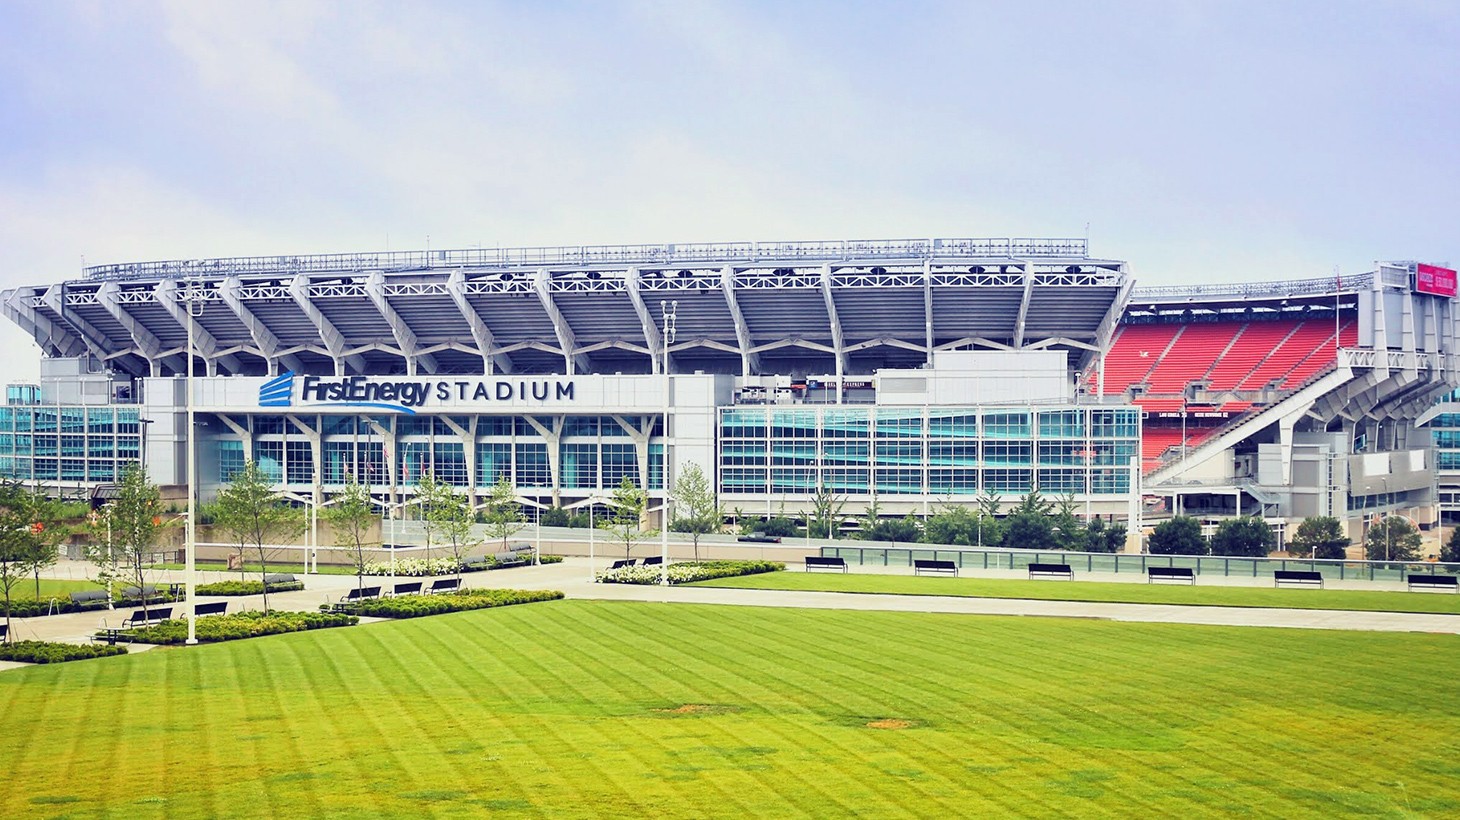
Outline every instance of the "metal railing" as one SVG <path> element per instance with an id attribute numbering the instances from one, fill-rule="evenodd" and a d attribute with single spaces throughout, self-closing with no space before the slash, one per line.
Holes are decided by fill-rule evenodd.
<path id="1" fill-rule="evenodd" d="M 1207 297 L 1275 297 L 1330 294 L 1371 289 L 1373 280 L 1373 272 L 1351 276 L 1245 283 L 1145 287 L 1133 289 L 1131 299 L 1136 302 L 1145 300 L 1166 301 L 1184 298 Z"/>
<path id="2" fill-rule="evenodd" d="M 155 279 L 233 275 L 291 275 L 305 273 L 430 270 L 455 268 L 507 269 L 617 265 L 667 266 L 769 261 L 819 261 L 950 258 L 990 259 L 1038 257 L 1085 258 L 1088 250 L 1085 239 L 985 238 L 981 239 L 917 239 L 568 246 L 513 248 L 481 248 L 301 255 L 257 256 L 110 264 L 83 268 L 84 278 L 99 280 Z"/>
<path id="3" fill-rule="evenodd" d="M 1098 553 L 942 547 L 934 545 L 898 547 L 859 546 L 822 546 L 819 553 L 825 557 L 838 557 L 862 565 L 897 567 L 912 567 L 914 560 L 950 560 L 961 568 L 996 570 L 1022 570 L 1032 563 L 1068 563 L 1075 571 L 1144 575 L 1149 567 L 1190 567 L 1195 573 L 1233 577 L 1271 578 L 1274 572 L 1281 570 L 1315 571 L 1333 580 L 1402 581 L 1407 574 L 1460 574 L 1460 563 L 1418 562 L 1396 562 L 1357 560 Z"/>

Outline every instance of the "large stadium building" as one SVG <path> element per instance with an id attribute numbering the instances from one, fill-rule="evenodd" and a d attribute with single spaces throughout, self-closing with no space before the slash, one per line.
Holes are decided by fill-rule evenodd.
<path id="1" fill-rule="evenodd" d="M 1204 515 L 1260 514 L 1279 527 L 1308 515 L 1333 514 L 1359 528 L 1372 513 L 1402 512 L 1429 528 L 1456 499 L 1442 471 L 1460 467 L 1460 413 L 1435 402 L 1457 386 L 1454 271 L 1415 263 L 1387 263 L 1359 276 L 1254 285 L 1137 289 L 1123 261 L 1090 257 L 1083 239 L 946 239 L 542 248 L 234 258 L 98 266 L 76 280 L 6 290 L 3 308 L 43 349 L 41 384 L 12 386 L 0 417 L 0 475 L 82 493 L 115 481 L 119 467 L 140 457 L 160 485 L 186 484 L 188 351 L 193 350 L 194 441 L 204 497 L 252 459 L 301 504 L 322 504 L 352 474 L 368 484 L 385 510 L 410 503 L 414 485 L 427 471 L 477 497 L 503 476 L 531 508 L 598 504 L 625 476 L 659 498 L 691 461 L 712 475 L 725 506 L 750 515 L 805 510 L 817 492 L 844 498 L 850 511 L 875 502 L 884 515 L 925 514 L 937 506 L 993 495 L 1009 503 L 1031 491 L 1073 498 L 1082 513 L 1130 521 L 1175 510 Z"/>

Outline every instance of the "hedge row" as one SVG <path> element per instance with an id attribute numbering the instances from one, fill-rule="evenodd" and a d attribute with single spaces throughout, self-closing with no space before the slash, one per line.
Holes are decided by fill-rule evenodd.
<path id="1" fill-rule="evenodd" d="M 104 598 L 84 605 L 78 605 L 72 602 L 67 594 L 54 596 L 55 606 L 51 606 L 52 598 L 37 600 L 27 598 L 12 601 L 10 616 L 17 618 L 44 616 L 48 614 L 63 614 L 76 612 L 105 610 L 107 606 Z M 176 602 L 172 596 L 163 591 L 148 597 L 148 606 Z M 113 604 L 117 608 L 141 606 L 141 598 L 115 598 Z M 0 602 L 1 609 L 4 602 Z"/>
<path id="2" fill-rule="evenodd" d="M 358 617 L 349 614 L 279 611 L 266 612 L 253 611 L 197 618 L 195 632 L 199 642 L 216 642 L 283 633 L 352 625 L 358 623 Z M 187 638 L 187 623 L 185 619 L 163 621 L 160 625 L 125 630 L 124 634 L 134 642 L 157 644 L 182 644 Z"/>
<path id="3" fill-rule="evenodd" d="M 697 562 L 682 562 L 669 564 L 667 570 L 668 579 L 671 584 L 689 583 L 717 578 L 756 574 L 785 570 L 785 563 L 759 560 L 716 560 Z M 660 565 L 645 566 L 640 565 L 612 570 L 599 571 L 595 576 L 595 580 L 601 583 L 616 583 L 650 585 L 659 584 L 662 576 Z"/>
<path id="4" fill-rule="evenodd" d="M 393 566 L 389 561 L 369 561 L 364 564 L 362 574 L 368 576 L 426 577 L 451 575 L 461 572 L 470 572 L 497 569 L 498 563 L 494 555 L 474 556 L 459 563 L 453 558 L 416 558 L 398 559 Z M 556 555 L 542 555 L 538 557 L 541 564 L 549 564 L 562 562 L 564 557 Z"/>
<path id="5" fill-rule="evenodd" d="M 247 581 L 225 581 L 200 585 L 196 588 L 198 595 L 221 596 L 236 596 L 261 595 L 264 591 L 264 585 L 262 581 L 245 580 Z M 296 581 L 285 583 L 274 583 L 269 586 L 269 592 L 281 592 L 296 591 L 304 589 L 303 582 Z"/>
<path id="6" fill-rule="evenodd" d="M 467 589 L 454 592 L 425 595 L 398 596 L 353 602 L 347 605 L 347 611 L 354 615 L 389 618 L 407 618 L 560 599 L 564 597 L 563 592 L 546 590 Z"/>
<path id="7" fill-rule="evenodd" d="M 0 660 L 45 664 L 128 654 L 125 646 L 85 645 L 28 640 L 11 643 L 0 644 Z"/>

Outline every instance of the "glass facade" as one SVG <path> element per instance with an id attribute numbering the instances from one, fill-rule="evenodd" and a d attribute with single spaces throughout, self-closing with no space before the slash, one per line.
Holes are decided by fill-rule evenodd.
<path id="1" fill-rule="evenodd" d="M 1052 494 L 1124 495 L 1131 490 L 1130 466 L 1139 455 L 1140 410 L 1132 408 L 1064 408 L 1048 411 L 1017 408 L 939 407 L 922 408 L 833 406 L 795 409 L 757 406 L 719 409 L 719 443 L 720 491 L 732 494 L 810 495 L 820 489 L 837 494 L 907 496 L 969 496 L 983 493 L 1017 495 L 1036 490 Z"/>
<path id="2" fill-rule="evenodd" d="M 142 447 L 139 411 L 136 407 L 50 407 L 11 405 L 0 406 L 0 476 L 21 481 L 66 482 L 114 482 L 123 467 L 140 460 Z"/>

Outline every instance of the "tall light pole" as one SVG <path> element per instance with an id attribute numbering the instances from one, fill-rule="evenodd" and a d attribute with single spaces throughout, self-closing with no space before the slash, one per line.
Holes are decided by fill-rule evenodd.
<path id="1" fill-rule="evenodd" d="M 186 289 L 186 312 L 188 316 L 188 332 L 185 387 L 186 391 L 186 444 L 187 448 L 186 463 L 188 495 L 185 537 L 185 584 L 187 603 L 187 637 L 185 643 L 189 645 L 197 645 L 196 630 L 196 494 L 196 430 L 193 373 L 194 368 L 195 328 L 202 311 L 202 302 L 198 298 L 197 282 L 193 279 Z"/>
<path id="2" fill-rule="evenodd" d="M 677 313 L 677 300 L 660 302 L 663 319 L 663 361 L 662 366 L 664 409 L 663 414 L 663 444 L 662 480 L 663 492 L 661 534 L 661 584 L 667 586 L 669 582 L 668 571 L 668 534 L 670 522 L 670 454 L 669 447 L 672 404 L 670 374 L 670 347 L 675 337 Z"/>

